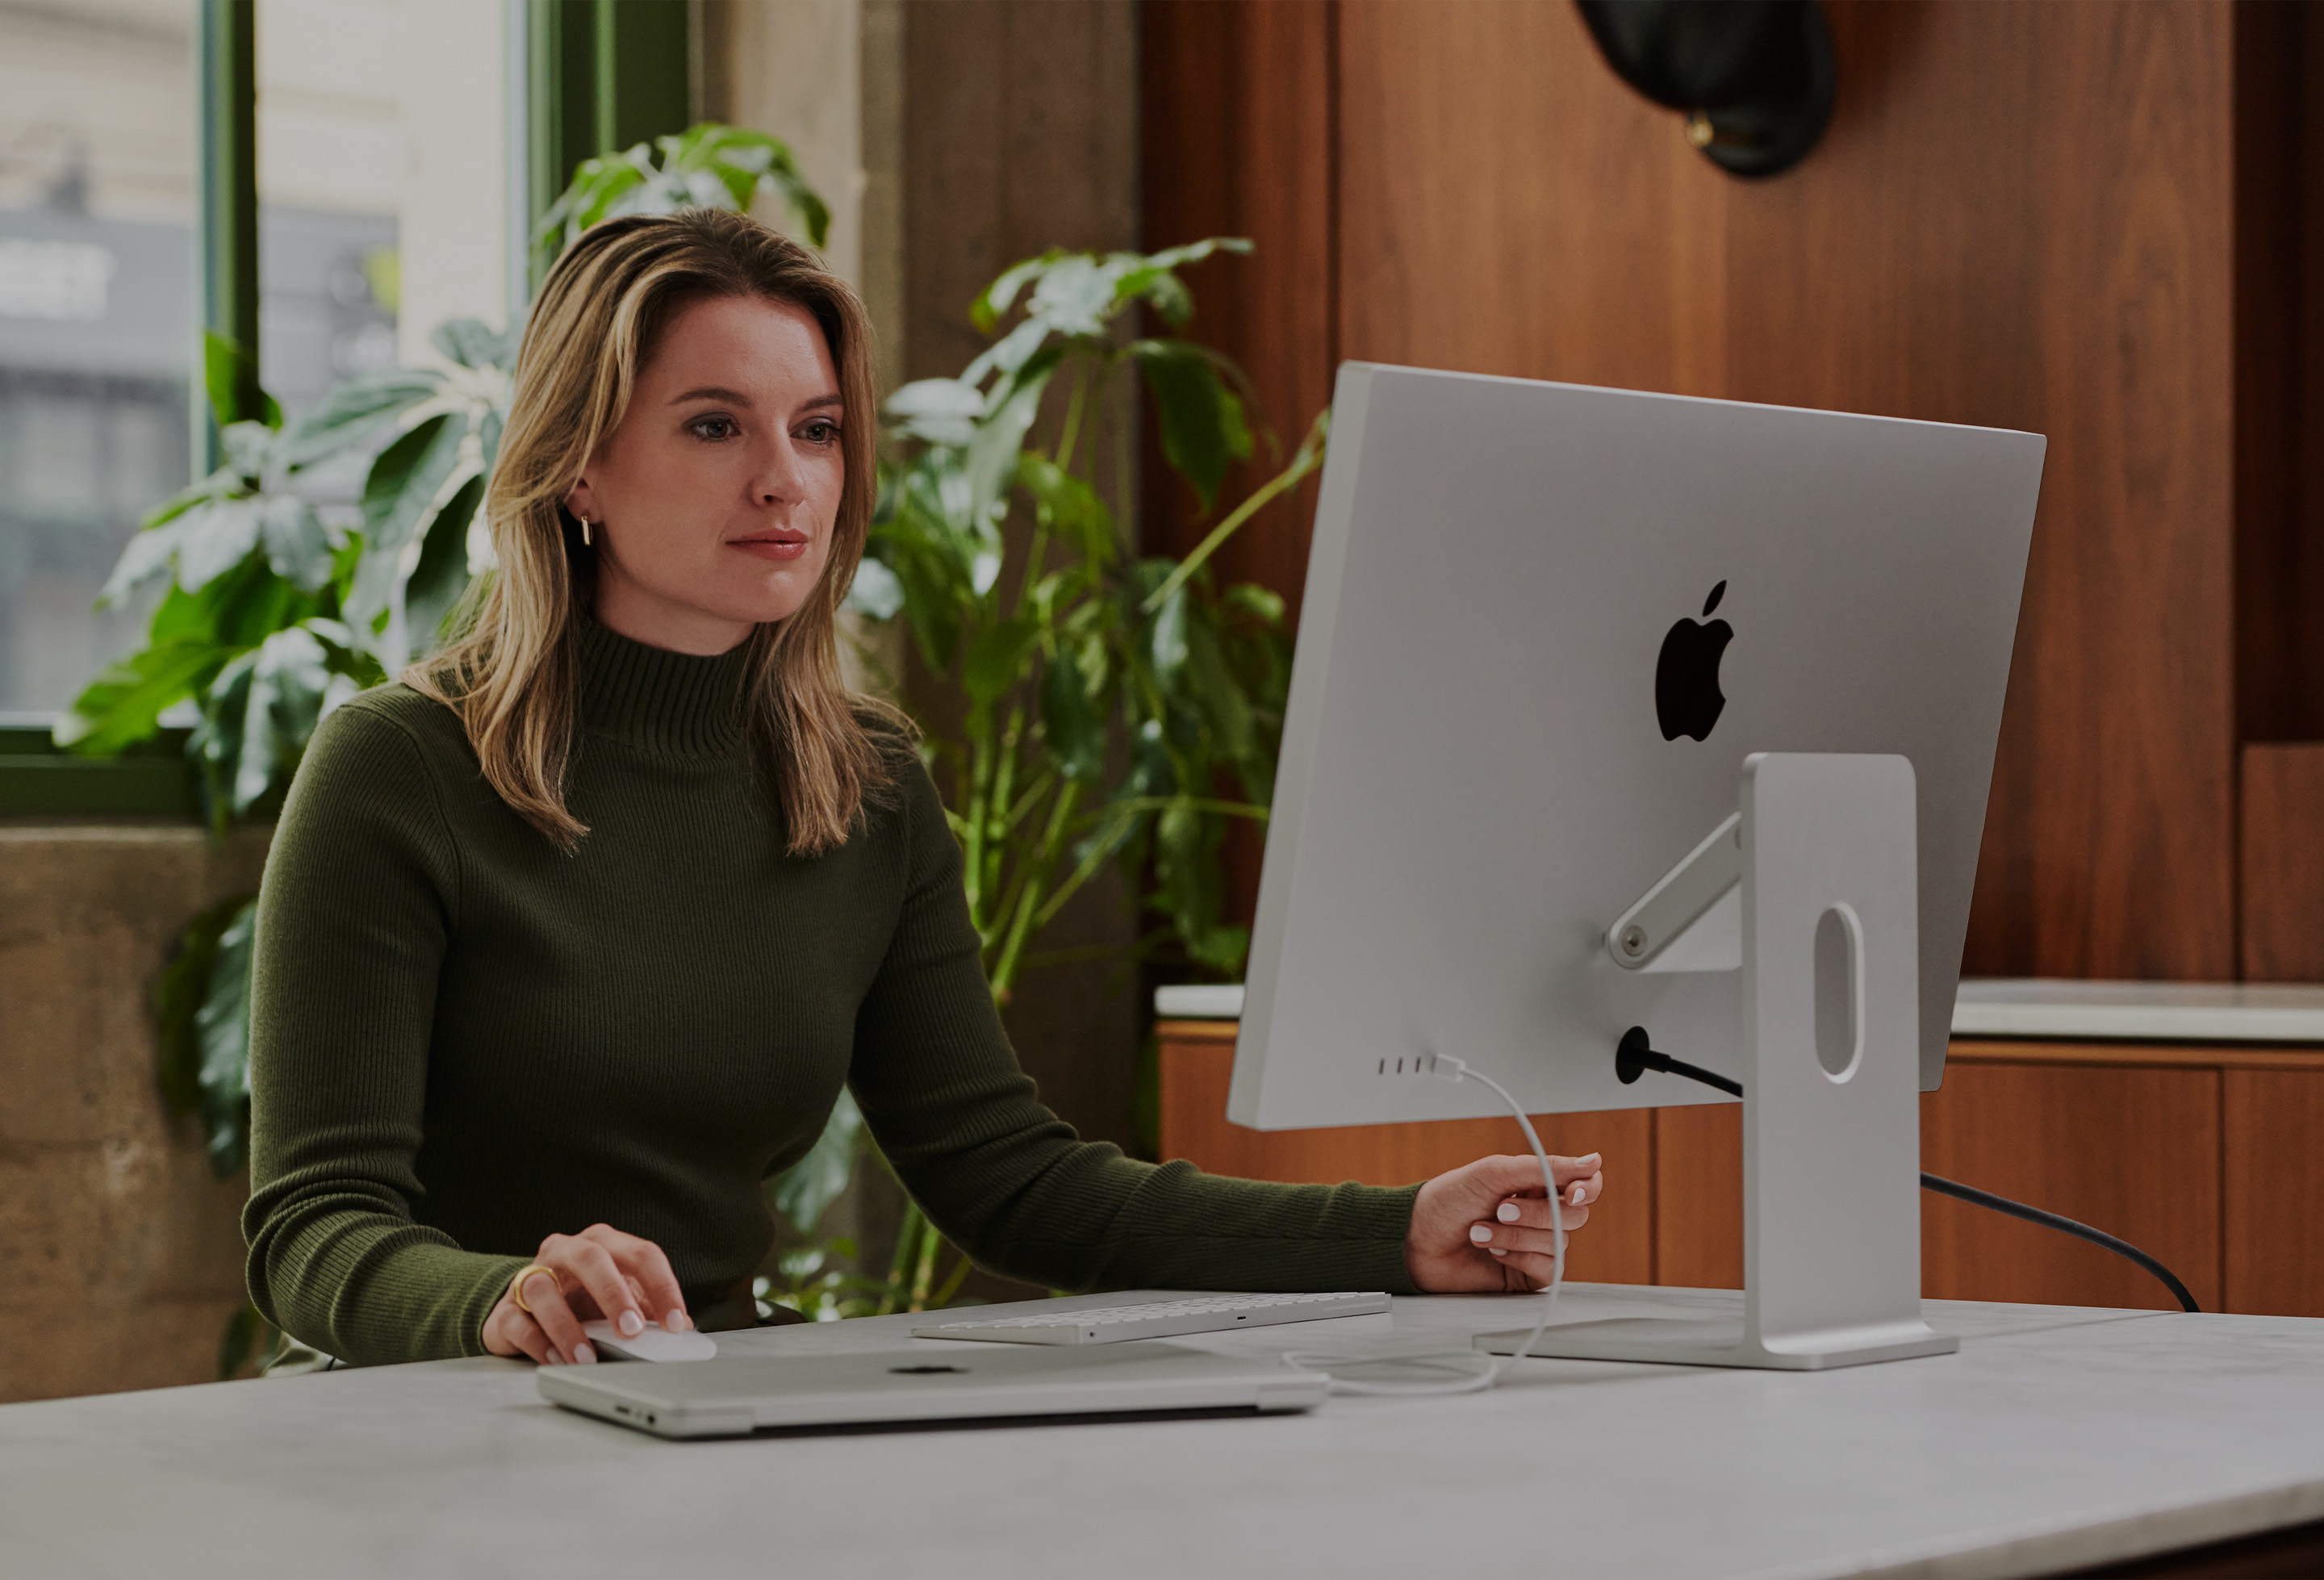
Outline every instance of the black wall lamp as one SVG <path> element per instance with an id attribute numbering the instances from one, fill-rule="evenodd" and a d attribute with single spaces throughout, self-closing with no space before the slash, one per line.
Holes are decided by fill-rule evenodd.
<path id="1" fill-rule="evenodd" d="M 1767 176 L 1790 168 L 1807 155 L 1830 121 L 1836 87 L 1834 51 L 1829 22 L 1817 0 L 1576 0 L 1577 9 L 1609 67 L 1628 85 L 1655 104 L 1683 113 L 1687 139 L 1715 164 L 1739 176 Z"/>

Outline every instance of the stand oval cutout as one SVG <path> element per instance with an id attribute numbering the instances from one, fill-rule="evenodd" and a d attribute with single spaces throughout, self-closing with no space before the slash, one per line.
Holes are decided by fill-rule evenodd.
<path id="1" fill-rule="evenodd" d="M 1860 1062 L 1864 1038 L 1863 946 L 1860 921 L 1851 908 L 1843 903 L 1827 909 L 1819 919 L 1813 944 L 1814 1039 L 1817 1059 L 1828 1079 L 1842 1084 L 1852 1076 Z"/>

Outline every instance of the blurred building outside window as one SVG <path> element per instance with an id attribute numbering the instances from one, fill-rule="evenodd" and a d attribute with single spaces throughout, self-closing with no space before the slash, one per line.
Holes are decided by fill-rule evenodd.
<path id="1" fill-rule="evenodd" d="M 195 351 L 192 254 L 199 183 L 193 49 L 196 0 L 77 0 L 68 8 L 0 6 L 0 714 L 26 723 L 53 716 L 106 661 L 136 643 L 151 607 L 97 612 L 92 602 L 139 518 L 190 478 L 189 399 Z M 507 322 L 511 246 L 509 8 L 493 0 L 257 0 L 261 380 L 294 418 L 340 377 L 402 362 L 437 361 L 428 336 L 452 316 Z M 343 471 L 311 480 L 318 495 L 350 520 L 364 460 L 353 457 Z"/>
<path id="2" fill-rule="evenodd" d="M 188 481 L 192 286 L 190 236 L 198 183 L 193 136 L 192 0 L 80 0 L 69 9 L 0 8 L 0 714 L 52 714 L 99 668 L 138 639 L 145 610 L 93 614 L 91 604 L 138 518 Z"/>

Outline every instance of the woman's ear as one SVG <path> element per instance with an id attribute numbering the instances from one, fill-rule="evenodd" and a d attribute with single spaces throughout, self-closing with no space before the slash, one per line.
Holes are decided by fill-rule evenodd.
<path id="1" fill-rule="evenodd" d="M 599 516 L 587 479 L 584 477 L 576 481 L 564 496 L 561 503 L 567 513 L 578 519 L 597 520 Z"/>

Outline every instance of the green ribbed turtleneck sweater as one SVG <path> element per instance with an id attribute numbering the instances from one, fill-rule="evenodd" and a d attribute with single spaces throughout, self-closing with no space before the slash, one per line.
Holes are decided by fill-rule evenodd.
<path id="1" fill-rule="evenodd" d="M 653 650 L 584 623 L 578 732 L 567 802 L 591 831 L 568 856 L 513 814 L 489 788 L 452 712 L 398 685 L 339 707 L 318 732 L 284 807 L 261 892 L 252 1023 L 253 1195 L 244 1215 L 250 1289 L 261 1310 L 294 1336 L 353 1363 L 387 1363 L 482 1353 L 482 1319 L 543 1237 L 604 1223 L 661 1244 L 696 1310 L 727 1294 L 761 1262 L 773 1234 L 761 1184 L 812 1146 L 845 1082 L 900 1178 L 934 1222 L 985 1268 L 1056 1288 L 1175 1287 L 1289 1290 L 1410 1287 L 1402 1255 L 1412 1190 L 1263 1185 L 1128 1160 L 1112 1146 L 1078 1141 L 1019 1070 L 982 981 L 954 842 L 934 786 L 909 750 L 896 751 L 897 789 L 844 845 L 814 860 L 786 855 L 782 817 L 754 776 L 737 706 L 742 653 L 705 660 Z"/>

